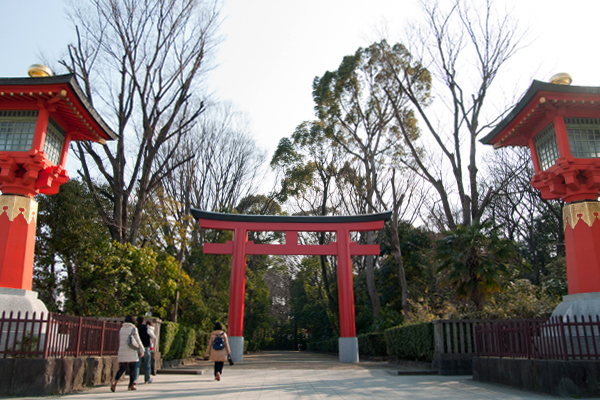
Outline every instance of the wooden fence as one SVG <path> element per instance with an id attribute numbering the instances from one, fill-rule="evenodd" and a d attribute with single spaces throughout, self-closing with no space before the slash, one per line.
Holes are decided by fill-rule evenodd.
<path id="1" fill-rule="evenodd" d="M 458 374 L 472 374 L 472 360 L 476 353 L 475 327 L 485 322 L 482 320 L 437 320 L 433 321 L 434 333 L 434 353 L 432 366 L 437 369 L 439 374 L 443 375 Z"/>
<path id="2" fill-rule="evenodd" d="M 8 314 L 3 310 L 0 320 L 0 358 L 16 357 L 29 358 L 47 358 L 93 356 L 116 355 L 118 351 L 120 323 L 109 322 L 92 318 L 68 316 L 50 313 L 37 315 L 26 313 L 22 316 L 20 312 L 14 315 L 13 311 Z"/>
<path id="3" fill-rule="evenodd" d="M 595 317 L 554 317 L 550 319 L 522 320 L 489 322 L 476 327 L 477 356 L 484 356 L 555 360 L 600 360 L 600 316 L 596 315 Z"/>
<path id="4" fill-rule="evenodd" d="M 476 351 L 475 336 L 475 327 L 484 323 L 484 320 L 433 320 L 434 332 L 434 342 L 435 354 L 440 355 L 453 355 L 462 356 L 475 355 Z"/>

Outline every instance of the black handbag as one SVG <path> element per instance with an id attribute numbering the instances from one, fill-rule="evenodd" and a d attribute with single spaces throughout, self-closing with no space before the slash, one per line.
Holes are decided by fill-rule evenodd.
<path id="1" fill-rule="evenodd" d="M 231 357 L 231 355 L 228 355 L 227 359 L 228 358 L 229 365 L 232 366 L 234 365 L 234 363 Z"/>

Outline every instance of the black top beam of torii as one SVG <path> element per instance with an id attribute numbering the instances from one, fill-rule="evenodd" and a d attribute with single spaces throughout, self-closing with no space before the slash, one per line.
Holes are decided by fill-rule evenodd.
<path id="1" fill-rule="evenodd" d="M 230 214 L 204 211 L 192 208 L 190 213 L 199 223 L 202 228 L 211 229 L 241 231 L 266 231 L 285 232 L 286 238 L 286 244 L 256 244 L 251 241 L 245 245 L 245 254 L 298 255 L 336 255 L 339 251 L 337 242 L 333 242 L 323 245 L 298 245 L 298 232 L 335 232 L 337 241 L 341 240 L 349 245 L 351 255 L 379 255 L 379 245 L 360 245 L 354 242 L 348 242 L 350 231 L 377 231 L 382 229 L 385 221 L 391 220 L 391 211 L 373 214 L 346 216 L 291 216 Z M 205 243 L 203 249 L 206 254 L 233 254 L 234 242 L 229 241 L 225 243 Z M 242 236 L 247 236 L 244 232 Z"/>
<path id="2" fill-rule="evenodd" d="M 327 223 L 331 224 L 344 223 L 358 223 L 376 221 L 387 221 L 391 219 L 392 211 L 386 211 L 381 213 L 343 216 L 333 216 L 329 215 L 323 216 L 304 216 L 268 215 L 260 215 L 238 214 L 212 212 L 191 208 L 191 214 L 197 220 L 212 220 L 238 222 L 267 223 Z"/>

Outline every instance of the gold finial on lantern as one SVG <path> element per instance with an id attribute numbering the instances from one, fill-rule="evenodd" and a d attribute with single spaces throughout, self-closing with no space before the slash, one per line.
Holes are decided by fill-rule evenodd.
<path id="1" fill-rule="evenodd" d="M 53 74 L 52 70 L 46 66 L 45 66 L 41 64 L 34 64 L 29 67 L 28 71 L 28 75 L 31 77 L 45 77 L 52 76 Z"/>
<path id="2" fill-rule="evenodd" d="M 558 73 L 554 75 L 550 78 L 550 83 L 561 85 L 569 85 L 572 83 L 572 79 L 570 75 L 567 73 L 562 72 L 564 73 Z"/>

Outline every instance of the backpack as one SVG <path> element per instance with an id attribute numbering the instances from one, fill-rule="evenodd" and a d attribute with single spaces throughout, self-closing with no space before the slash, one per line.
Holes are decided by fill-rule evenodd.
<path id="1" fill-rule="evenodd" d="M 216 350 L 222 350 L 225 346 L 225 344 L 223 338 L 223 334 L 222 332 L 219 336 L 215 337 L 215 338 L 213 342 L 213 349 Z"/>

